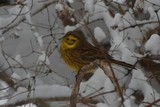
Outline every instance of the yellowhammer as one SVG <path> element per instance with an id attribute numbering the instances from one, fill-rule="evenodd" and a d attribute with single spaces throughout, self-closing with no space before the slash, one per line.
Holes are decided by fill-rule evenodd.
<path id="1" fill-rule="evenodd" d="M 99 48 L 92 45 L 88 42 L 87 41 L 83 35 L 74 31 L 70 31 L 65 34 L 65 35 L 62 39 L 60 49 L 61 56 L 66 64 L 74 71 L 77 72 L 85 65 L 89 64 L 95 60 L 97 59 L 104 60 L 107 56 L 107 61 L 111 61 L 109 63 L 113 64 L 112 63 L 129 68 L 135 69 L 135 67 L 133 65 L 126 63 L 122 61 L 119 61 L 114 59 L 106 52 L 105 51 L 106 56 L 105 58 Z"/>

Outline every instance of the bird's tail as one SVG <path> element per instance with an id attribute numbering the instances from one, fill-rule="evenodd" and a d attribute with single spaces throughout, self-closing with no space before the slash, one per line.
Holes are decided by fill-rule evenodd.
<path id="1" fill-rule="evenodd" d="M 111 61 L 111 63 L 122 66 L 123 67 L 127 68 L 136 69 L 134 65 L 121 61 L 113 59 L 109 60 Z"/>

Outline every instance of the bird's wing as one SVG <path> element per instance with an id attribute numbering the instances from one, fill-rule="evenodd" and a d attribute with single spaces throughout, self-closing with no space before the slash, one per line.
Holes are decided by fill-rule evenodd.
<path id="1" fill-rule="evenodd" d="M 93 61 L 97 59 L 105 59 L 105 57 L 110 58 L 112 57 L 108 55 L 109 54 L 105 52 L 104 54 L 107 56 L 104 56 L 100 50 L 99 49 L 99 48 L 94 47 L 90 49 L 89 50 L 88 48 L 82 49 L 80 53 L 80 57 L 84 60 L 88 60 Z"/>

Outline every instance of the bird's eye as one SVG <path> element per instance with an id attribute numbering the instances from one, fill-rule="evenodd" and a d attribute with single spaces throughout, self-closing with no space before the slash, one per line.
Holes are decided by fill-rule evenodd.
<path id="1" fill-rule="evenodd" d="M 69 38 L 66 38 L 66 40 L 69 40 Z"/>

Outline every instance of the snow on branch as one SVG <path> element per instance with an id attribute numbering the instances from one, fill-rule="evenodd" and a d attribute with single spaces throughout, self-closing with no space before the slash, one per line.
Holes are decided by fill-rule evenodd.
<path id="1" fill-rule="evenodd" d="M 9 107 L 15 105 L 13 106 L 25 104 L 31 102 L 35 103 L 34 102 L 34 100 L 39 99 L 39 100 L 41 99 L 51 101 L 55 100 L 56 101 L 66 101 L 66 98 L 70 96 L 71 94 L 71 89 L 66 86 L 54 85 L 48 86 L 50 85 L 40 85 L 42 86 L 38 86 L 33 89 L 28 90 L 25 88 L 19 87 L 17 91 L 11 96 L 6 104 L 0 106 L 1 107 L 7 106 Z"/>
<path id="2" fill-rule="evenodd" d="M 48 2 L 43 3 L 45 4 L 37 4 L 40 6 L 38 7 L 33 11 L 32 10 L 31 17 L 37 14 L 48 7 L 49 6 L 59 1 L 57 0 L 51 0 Z M 11 23 L 6 29 L 6 26 L 4 31 L 1 32 L 4 33 L 5 33 L 11 29 L 18 25 L 23 21 L 25 20 L 25 18 L 21 18 L 18 20 L 16 20 L 16 23 Z M 3 22 L 7 22 L 6 19 L 5 21 L 1 21 Z M 10 20 L 10 19 L 9 18 L 9 20 Z M 30 19 L 29 18 L 29 20 L 30 20 Z M 3 25 L 4 25 L 4 24 L 3 23 Z"/>
<path id="3" fill-rule="evenodd" d="M 159 48 L 160 44 L 160 36 L 158 34 L 154 34 L 152 35 L 151 35 L 150 39 L 146 42 L 145 46 L 145 50 L 149 52 L 153 55 L 159 55 L 160 53 L 160 46 Z"/>
<path id="4" fill-rule="evenodd" d="M 42 53 L 39 57 L 38 60 L 38 62 L 36 63 L 40 64 L 44 64 L 49 65 L 50 64 L 48 56 L 46 56 L 46 54 L 43 50 Z"/>
<path id="5" fill-rule="evenodd" d="M 151 103 L 155 101 L 156 100 L 160 99 L 160 94 L 154 89 L 152 87 L 147 81 L 147 79 L 144 74 L 143 74 L 141 70 L 135 70 L 134 69 L 133 74 L 130 84 L 129 82 L 129 86 L 127 90 L 126 91 L 126 95 L 128 96 L 132 95 L 135 90 L 140 90 L 142 93 L 144 97 L 143 101 L 141 102 L 140 106 L 145 105 L 145 106 L 149 105 L 146 103 Z"/>

